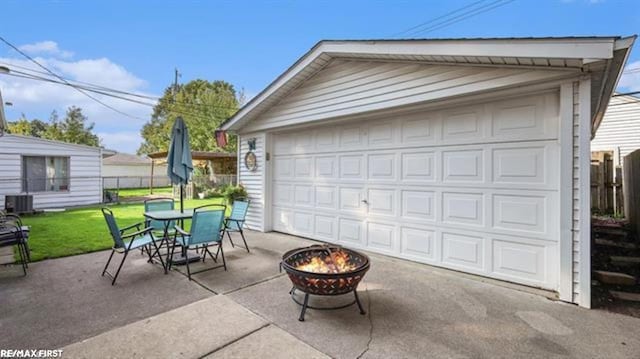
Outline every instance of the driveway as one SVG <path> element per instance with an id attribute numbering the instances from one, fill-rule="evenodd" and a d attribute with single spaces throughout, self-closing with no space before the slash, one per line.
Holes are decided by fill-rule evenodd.
<path id="1" fill-rule="evenodd" d="M 2 327 L 9 325 L 27 334 L 26 326 L 35 324 L 40 331 L 59 333 L 80 326 L 88 330 L 74 332 L 77 342 L 102 330 L 102 334 L 64 348 L 68 357 L 110 356 L 115 357 L 250 357 L 265 354 L 274 357 L 334 357 L 338 358 L 423 357 L 493 358 L 498 357 L 564 357 L 629 358 L 640 354 L 640 319 L 594 310 L 589 310 L 551 300 L 545 297 L 446 270 L 372 254 L 370 270 L 359 289 L 367 315 L 360 315 L 355 307 L 332 311 L 308 310 L 305 322 L 298 322 L 299 307 L 289 297 L 290 281 L 277 269 L 281 254 L 286 250 L 313 242 L 283 234 L 248 232 L 251 254 L 239 248 L 226 249 L 228 272 L 219 269 L 194 275 L 195 281 L 189 282 L 176 271 L 164 277 L 159 268 L 146 264 L 124 269 L 121 283 L 113 287 L 95 273 L 105 254 L 101 253 L 37 263 L 26 279 L 0 280 Z M 34 285 L 60 289 L 53 297 L 78 298 L 75 306 L 62 305 L 62 312 L 54 313 L 61 306 L 44 305 L 46 298 L 20 308 L 33 313 L 6 322 L 4 318 L 13 311 L 4 308 L 7 297 L 13 305 L 24 300 Z M 68 270 L 59 270 L 57 275 L 37 270 L 37 266 L 63 266 L 56 261 L 71 263 L 66 267 L 70 272 L 86 270 L 80 286 L 65 278 Z M 2 337 L 0 347 L 35 346 L 38 337 L 20 341 L 14 335 L 11 340 Z M 70 335 L 52 334 L 48 346 L 61 347 L 69 343 Z M 97 313 L 92 315 L 73 315 L 71 308 L 90 311 L 92 300 L 97 300 Z M 128 299 L 141 313 L 122 305 L 119 310 L 106 304 Z M 177 340 L 176 333 L 192 333 L 182 340 Z M 49 298 L 57 303 L 66 303 L 69 299 Z M 119 344 L 105 353 L 112 341 Z M 67 315 L 72 315 L 73 322 L 62 320 Z M 47 283 L 62 280 L 63 286 Z M 129 334 L 138 340 L 126 340 Z M 133 317 L 146 319 L 134 322 Z M 82 257 L 96 258 L 92 262 Z M 45 275 L 49 280 L 36 278 Z"/>

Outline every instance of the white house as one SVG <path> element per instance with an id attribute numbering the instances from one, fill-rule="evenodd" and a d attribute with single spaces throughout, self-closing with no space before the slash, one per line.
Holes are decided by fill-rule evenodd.
<path id="1" fill-rule="evenodd" d="M 0 137 L 0 208 L 5 209 L 5 195 L 15 195 L 28 194 L 33 196 L 33 206 L 36 209 L 57 208 L 98 203 L 102 202 L 102 186 L 101 171 L 102 149 L 100 148 L 48 140 L 32 137 L 5 134 Z"/>
<path id="2" fill-rule="evenodd" d="M 612 151 L 614 154 L 614 165 L 621 165 L 625 156 L 640 148 L 640 98 L 629 95 L 613 96 L 603 118 L 603 119 L 591 143 L 591 151 Z"/>
<path id="3" fill-rule="evenodd" d="M 590 200 L 589 193 L 590 139 L 600 122 L 635 38 L 605 37 L 562 38 L 321 41 L 220 127 L 239 135 L 239 181 L 246 187 L 252 202 L 247 224 L 255 230 L 284 232 L 557 292 L 559 299 L 590 307 Z"/>
<path id="4" fill-rule="evenodd" d="M 116 154 L 104 158 L 102 164 L 102 175 L 104 178 L 104 184 L 105 188 L 136 188 L 149 187 L 151 176 L 151 159 L 126 153 L 114 153 Z M 167 175 L 167 167 L 163 164 L 156 164 L 154 170 L 154 177 L 153 186 L 166 186 L 170 185 L 170 181 Z"/>

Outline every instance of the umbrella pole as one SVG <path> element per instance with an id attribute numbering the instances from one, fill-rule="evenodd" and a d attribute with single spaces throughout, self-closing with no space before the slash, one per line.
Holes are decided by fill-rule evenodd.
<path id="1" fill-rule="evenodd" d="M 183 189 L 184 189 L 183 184 L 180 184 L 180 210 L 182 214 L 184 212 L 183 203 L 184 198 Z"/>

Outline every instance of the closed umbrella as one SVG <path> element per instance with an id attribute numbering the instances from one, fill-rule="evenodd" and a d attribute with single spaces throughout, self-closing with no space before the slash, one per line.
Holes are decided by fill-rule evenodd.
<path id="1" fill-rule="evenodd" d="M 184 199 L 183 189 L 190 179 L 193 168 L 188 130 L 182 118 L 178 117 L 175 121 L 172 131 L 171 142 L 168 153 L 167 163 L 168 169 L 168 175 L 172 183 L 180 186 L 180 209 L 183 213 L 184 207 L 183 203 Z"/>

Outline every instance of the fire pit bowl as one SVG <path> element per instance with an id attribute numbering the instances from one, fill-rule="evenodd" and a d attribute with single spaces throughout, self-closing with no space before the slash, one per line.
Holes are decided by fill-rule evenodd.
<path id="1" fill-rule="evenodd" d="M 304 315 L 307 308 L 316 309 L 340 309 L 357 303 L 361 314 L 365 314 L 356 291 L 358 285 L 370 267 L 369 257 L 353 250 L 333 245 L 313 245 L 311 246 L 292 250 L 285 253 L 282 258 L 281 266 L 287 273 L 293 285 L 290 293 L 294 301 L 303 307 L 299 319 L 304 322 Z M 335 296 L 349 293 L 354 292 L 355 300 L 347 304 L 334 307 L 313 307 L 308 305 L 309 295 L 328 296 Z M 299 290 L 305 293 L 303 304 L 295 298 L 295 290 Z"/>

